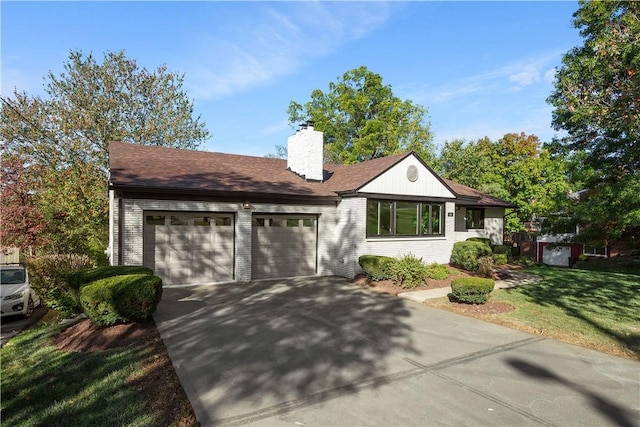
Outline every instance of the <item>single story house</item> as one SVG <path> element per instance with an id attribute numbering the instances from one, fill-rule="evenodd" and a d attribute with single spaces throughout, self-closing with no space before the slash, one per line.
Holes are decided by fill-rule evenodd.
<path id="1" fill-rule="evenodd" d="M 503 242 L 504 210 L 514 205 L 441 177 L 412 152 L 376 159 L 352 165 L 323 164 L 323 134 L 307 124 L 288 139 L 288 160 L 197 151 L 115 142 L 109 147 L 110 243 L 108 251 L 112 265 L 144 265 L 152 269 L 169 285 L 221 282 L 315 275 L 336 275 L 352 277 L 359 272 L 358 257 L 364 254 L 396 256 L 411 253 L 429 262 L 448 263 L 454 243 L 474 236 L 490 238 L 496 245 Z"/>

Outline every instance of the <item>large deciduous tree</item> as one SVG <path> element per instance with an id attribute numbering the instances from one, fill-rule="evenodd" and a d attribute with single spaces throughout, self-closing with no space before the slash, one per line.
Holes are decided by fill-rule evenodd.
<path id="1" fill-rule="evenodd" d="M 12 97 L 2 99 L 2 109 L 0 113 L 0 138 L 3 152 L 2 159 L 16 171 L 21 170 L 16 164 L 21 163 L 23 170 L 38 173 L 21 173 L 20 188 L 30 196 L 26 199 L 17 197 L 4 198 L 16 185 L 2 187 L 3 212 L 27 207 L 37 210 L 31 217 L 41 218 L 43 227 L 32 229 L 39 237 L 27 241 L 16 235 L 21 227 L 13 227 L 21 220 L 15 215 L 3 215 L 2 240 L 24 248 L 36 246 L 47 251 L 88 253 L 96 258 L 106 246 L 108 205 L 107 188 L 108 147 L 110 140 L 193 149 L 209 137 L 204 123 L 193 114 L 193 103 L 182 89 L 183 76 L 170 72 L 163 65 L 152 71 L 139 67 L 135 61 L 125 57 L 124 52 L 106 53 L 101 64 L 90 54 L 72 50 L 61 74 L 49 73 L 45 88 L 46 96 L 35 97 L 16 90 Z"/>
<path id="2" fill-rule="evenodd" d="M 556 148 L 575 153 L 582 161 L 575 166 L 592 171 L 584 182 L 587 189 L 575 203 L 569 204 L 580 222 L 593 224 L 592 230 L 598 230 L 599 240 L 618 238 L 632 230 L 640 230 L 640 192 L 631 191 L 640 187 L 640 146 L 640 3 L 627 1 L 593 2 L 581 1 L 573 22 L 584 39 L 584 44 L 574 48 L 564 55 L 561 66 L 557 71 L 554 90 L 548 100 L 554 106 L 553 125 L 558 130 L 566 130 L 567 136 L 557 141 Z"/>
<path id="3" fill-rule="evenodd" d="M 566 179 L 566 161 L 562 158 L 553 158 L 548 150 L 543 148 L 537 136 L 523 134 L 511 133 L 496 141 L 491 141 L 488 137 L 468 142 L 457 140 L 446 143 L 441 152 L 439 163 L 444 176 L 515 204 L 520 208 L 513 212 L 509 211 L 507 217 L 506 232 L 522 231 L 525 222 L 530 221 L 537 216 L 545 216 L 558 211 L 558 199 L 572 191 Z"/>
<path id="4" fill-rule="evenodd" d="M 288 108 L 289 123 L 295 125 L 308 120 L 312 120 L 316 128 L 324 133 L 326 161 L 336 163 L 356 163 L 413 149 L 426 163 L 431 163 L 435 158 L 430 127 L 426 119 L 426 109 L 408 100 L 402 100 L 394 95 L 390 85 L 384 85 L 381 76 L 370 71 L 364 66 L 346 72 L 335 82 L 330 82 L 328 92 L 317 89 L 312 92 L 310 101 L 301 104 L 292 100 Z"/>

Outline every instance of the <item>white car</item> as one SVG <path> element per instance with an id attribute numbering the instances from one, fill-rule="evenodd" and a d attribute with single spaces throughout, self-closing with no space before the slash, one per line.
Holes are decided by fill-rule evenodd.
<path id="1" fill-rule="evenodd" d="M 34 290 L 30 287 L 28 273 L 25 267 L 20 265 L 0 265 L 0 290 L 1 312 L 1 317 L 17 315 L 22 315 L 28 318 L 33 312 L 34 308 L 41 304 L 41 299 Z"/>

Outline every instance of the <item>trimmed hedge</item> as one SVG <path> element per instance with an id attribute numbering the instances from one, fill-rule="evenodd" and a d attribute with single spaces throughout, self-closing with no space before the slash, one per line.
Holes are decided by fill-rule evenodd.
<path id="1" fill-rule="evenodd" d="M 374 255 L 361 255 L 358 260 L 359 264 L 369 278 L 374 281 L 390 279 L 392 275 L 391 267 L 397 260 L 391 257 Z"/>
<path id="2" fill-rule="evenodd" d="M 479 267 L 478 259 L 483 256 L 491 256 L 492 252 L 490 246 L 480 241 L 468 241 L 458 242 L 454 244 L 450 262 L 453 265 L 469 271 L 477 271 Z"/>
<path id="3" fill-rule="evenodd" d="M 125 275 L 142 274 L 153 275 L 153 271 L 147 267 L 141 266 L 106 266 L 76 271 L 68 276 L 67 281 L 69 287 L 77 291 L 84 285 L 94 281 L 110 277 Z"/>
<path id="4" fill-rule="evenodd" d="M 467 277 L 453 279 L 451 283 L 452 293 L 456 300 L 471 304 L 483 304 L 487 302 L 491 292 L 494 288 L 495 284 L 494 280 L 486 278 Z"/>
<path id="5" fill-rule="evenodd" d="M 494 245 L 492 246 L 492 250 L 493 254 L 502 254 L 506 255 L 510 254 L 512 249 L 510 246 L 502 244 L 503 245 Z"/>
<path id="6" fill-rule="evenodd" d="M 465 240 L 468 242 L 479 242 L 491 247 L 491 240 L 488 238 L 474 237 L 472 237 Z"/>
<path id="7" fill-rule="evenodd" d="M 155 311 L 162 294 L 162 282 L 159 277 L 146 274 L 137 274 L 135 275 L 123 275 L 110 277 L 94 281 L 82 286 L 79 292 L 80 303 L 86 315 L 93 323 L 105 326 L 137 320 L 149 318 Z"/>

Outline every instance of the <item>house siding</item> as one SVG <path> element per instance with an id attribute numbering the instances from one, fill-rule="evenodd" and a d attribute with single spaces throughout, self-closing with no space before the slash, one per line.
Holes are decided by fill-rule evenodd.
<path id="1" fill-rule="evenodd" d="M 183 201 L 151 199 L 124 199 L 122 236 L 118 235 L 118 222 L 117 199 L 113 197 L 114 203 L 110 234 L 111 238 L 111 262 L 114 266 L 119 262 L 117 250 L 118 246 L 117 241 L 121 237 L 123 253 L 122 265 L 143 265 L 143 245 L 144 211 L 220 212 L 233 213 L 235 217 L 234 281 L 247 282 L 251 280 L 252 218 L 253 213 L 294 214 L 310 214 L 318 216 L 318 250 L 317 275 L 331 275 L 336 274 L 333 253 L 336 246 L 336 240 L 335 235 L 332 231 L 336 220 L 336 206 L 317 205 L 269 204 L 253 204 L 251 209 L 242 209 L 240 203 L 228 202 Z"/>
<path id="2" fill-rule="evenodd" d="M 337 258 L 338 264 L 336 274 L 347 277 L 352 277 L 362 271 L 358 263 L 359 256 L 368 254 L 398 257 L 410 253 L 421 258 L 427 263 L 448 263 L 455 239 L 455 224 L 452 218 L 448 217 L 447 213 L 455 211 L 455 205 L 452 201 L 445 204 L 445 237 L 397 238 L 366 238 L 366 198 L 349 198 L 343 200 L 338 207 L 338 222 L 335 233 L 344 240 Z"/>
<path id="3" fill-rule="evenodd" d="M 461 207 L 456 211 L 455 220 L 455 241 L 463 241 L 471 237 L 489 238 L 493 244 L 502 244 L 504 233 L 504 208 L 493 208 L 489 207 L 485 208 L 484 229 L 466 229 L 466 223 L 465 219 L 466 213 L 466 207 Z"/>
<path id="4" fill-rule="evenodd" d="M 359 191 L 363 193 L 377 193 L 395 195 L 420 196 L 424 196 L 455 199 L 455 195 L 428 169 L 414 156 L 409 156 L 369 183 L 362 187 Z M 410 166 L 415 166 L 418 171 L 417 179 L 413 182 L 407 178 L 407 171 Z"/>

